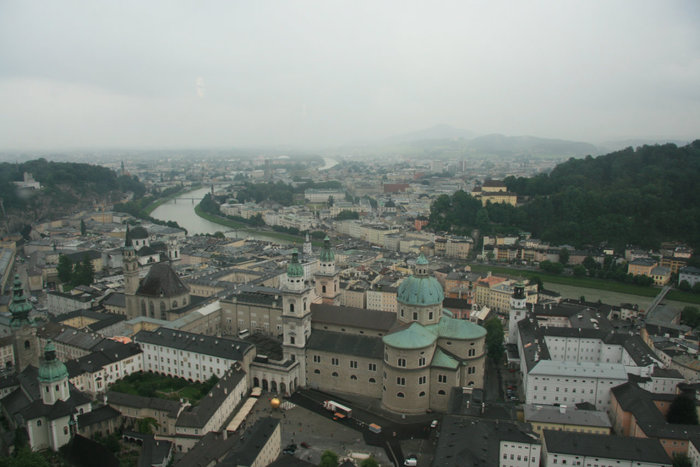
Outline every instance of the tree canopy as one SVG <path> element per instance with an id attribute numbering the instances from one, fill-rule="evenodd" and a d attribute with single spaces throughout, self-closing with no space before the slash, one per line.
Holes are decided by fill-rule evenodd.
<path id="1" fill-rule="evenodd" d="M 556 244 L 569 243 L 578 246 L 607 242 L 614 246 L 633 244 L 656 249 L 662 241 L 671 240 L 683 241 L 696 248 L 700 247 L 700 191 L 695 188 L 700 175 L 700 139 L 684 147 L 669 144 L 626 149 L 595 158 L 573 159 L 558 165 L 548 174 L 542 174 L 529 178 L 507 177 L 504 181 L 510 191 L 516 193 L 525 204 L 517 207 L 506 204 L 488 204 L 483 208 L 480 201 L 459 190 L 451 196 L 443 195 L 436 199 L 431 207 L 430 228 L 461 233 L 477 228 L 484 233 L 512 233 L 522 230 L 528 231 L 538 238 Z"/>
<path id="2" fill-rule="evenodd" d="M 502 323 L 498 317 L 495 317 L 488 320 L 483 324 L 487 332 L 486 339 L 487 352 L 488 356 L 494 363 L 499 364 L 505 351 L 504 342 L 504 333 Z"/>
<path id="3" fill-rule="evenodd" d="M 683 394 L 680 394 L 675 397 L 670 406 L 666 417 L 667 423 L 675 424 L 698 425 L 698 416 L 696 410 L 695 403 L 693 399 L 687 395 Z"/>

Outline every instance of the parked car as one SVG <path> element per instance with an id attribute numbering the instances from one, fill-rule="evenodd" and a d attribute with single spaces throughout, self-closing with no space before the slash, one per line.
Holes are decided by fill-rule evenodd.
<path id="1" fill-rule="evenodd" d="M 297 446 L 296 444 L 290 444 L 283 450 L 283 454 L 287 454 L 292 455 L 296 452 Z"/>
<path id="2" fill-rule="evenodd" d="M 311 447 L 310 446 L 309 444 L 305 442 L 302 442 L 300 443 L 302 447 L 307 449 Z"/>
<path id="3" fill-rule="evenodd" d="M 404 463 L 403 465 L 407 467 L 413 467 L 417 466 L 417 458 L 414 456 L 410 456 L 406 458 L 405 457 Z"/>

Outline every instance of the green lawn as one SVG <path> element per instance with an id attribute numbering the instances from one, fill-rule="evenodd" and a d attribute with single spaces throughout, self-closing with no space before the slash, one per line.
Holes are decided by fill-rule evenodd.
<path id="1" fill-rule="evenodd" d="M 498 274 L 531 278 L 536 276 L 541 278 L 546 287 L 547 282 L 594 289 L 603 290 L 647 297 L 654 297 L 659 294 L 660 289 L 651 287 L 645 287 L 632 284 L 627 284 L 615 281 L 586 277 L 561 276 L 550 274 L 540 270 L 522 270 L 490 265 L 472 264 L 471 267 L 473 272 L 486 272 L 490 271 L 495 274 Z M 670 291 L 666 297 L 666 299 L 692 303 L 700 303 L 700 295 L 695 295 L 690 293 L 677 291 Z"/>
<path id="2" fill-rule="evenodd" d="M 159 375 L 153 373 L 143 372 L 130 375 L 115 382 L 109 389 L 113 391 L 148 397 L 154 397 L 173 400 L 187 399 L 192 405 L 196 405 L 199 400 L 204 397 L 218 380 L 218 378 L 210 380 L 205 383 L 192 383 L 185 379 L 179 378 L 175 378 Z"/>

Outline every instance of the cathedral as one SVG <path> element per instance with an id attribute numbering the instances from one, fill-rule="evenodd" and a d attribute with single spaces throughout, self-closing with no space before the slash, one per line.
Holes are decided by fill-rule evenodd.
<path id="1" fill-rule="evenodd" d="M 280 291 L 282 296 L 283 360 L 279 366 L 286 368 L 288 376 L 293 373 L 296 384 L 285 383 L 286 387 L 309 387 L 333 393 L 373 397 L 380 400 L 382 408 L 399 413 L 420 413 L 447 410 L 450 391 L 453 387 L 482 388 L 486 353 L 484 328 L 469 321 L 456 319 L 442 305 L 444 297 L 442 287 L 431 273 L 428 261 L 422 254 L 417 258 L 413 275 L 402 281 L 397 294 L 397 313 L 338 306 L 339 273 L 336 269 L 334 253 L 327 238 L 320 254 L 320 269 L 313 284 L 304 280 L 304 272 L 295 251 L 287 269 L 286 280 Z M 285 380 L 283 372 L 269 372 L 270 362 L 266 362 L 265 368 L 250 367 L 255 385 L 275 387 Z M 317 294 L 322 303 L 315 303 Z"/>

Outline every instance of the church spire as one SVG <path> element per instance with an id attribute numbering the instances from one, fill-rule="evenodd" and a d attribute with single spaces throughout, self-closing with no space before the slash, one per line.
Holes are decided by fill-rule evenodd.
<path id="1" fill-rule="evenodd" d="M 11 322 L 12 327 L 17 328 L 27 324 L 31 324 L 31 321 L 29 317 L 29 313 L 32 309 L 32 305 L 28 301 L 25 295 L 19 275 L 15 275 L 13 286 L 12 300 L 9 305 L 9 309 L 12 315 Z"/>

